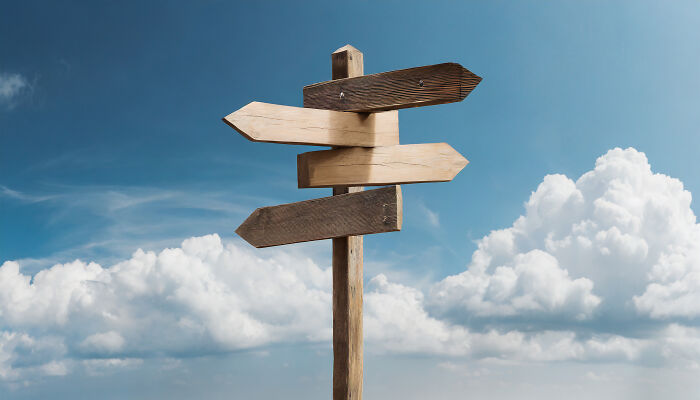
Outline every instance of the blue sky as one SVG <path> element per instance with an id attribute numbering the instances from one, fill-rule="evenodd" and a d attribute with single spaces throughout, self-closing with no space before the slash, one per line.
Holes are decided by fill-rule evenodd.
<path id="1" fill-rule="evenodd" d="M 463 398 L 465 392 L 494 398 L 584 396 L 595 391 L 602 398 L 700 393 L 690 371 L 700 365 L 700 285 L 700 236 L 692 194 L 699 193 L 700 49 L 697 44 L 700 9 L 698 2 L 405 2 L 204 2 L 3 2 L 0 17 L 0 264 L 0 391 L 4 398 L 73 398 L 85 393 L 116 398 L 221 398 L 236 392 L 239 398 L 323 398 L 331 392 L 328 291 L 329 241 L 255 250 L 235 237 L 234 229 L 257 207 L 326 196 L 329 189 L 296 189 L 296 154 L 318 148 L 248 142 L 220 119 L 253 100 L 301 107 L 303 85 L 330 79 L 330 53 L 349 42 L 364 53 L 365 74 L 454 61 L 484 78 L 464 102 L 399 111 L 401 143 L 448 142 L 471 162 L 451 183 L 404 185 L 404 230 L 365 238 L 366 318 L 365 396 Z M 290 306 L 271 314 L 272 299 Z M 295 302 L 278 293 L 297 293 Z M 262 384 L 262 375 L 276 383 Z"/>

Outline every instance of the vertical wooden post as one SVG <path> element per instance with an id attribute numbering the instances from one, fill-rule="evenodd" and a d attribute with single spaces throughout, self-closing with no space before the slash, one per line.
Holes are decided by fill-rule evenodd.
<path id="1" fill-rule="evenodd" d="M 333 276 L 333 350 L 334 354 L 333 375 L 333 400 L 362 400 L 363 383 L 363 236 L 351 236 L 333 240 L 332 272 Z M 347 45 L 332 53 L 332 80 L 363 75 L 363 54 L 352 46 Z M 363 187 L 337 187 L 332 190 L 334 195 L 363 191 Z"/>

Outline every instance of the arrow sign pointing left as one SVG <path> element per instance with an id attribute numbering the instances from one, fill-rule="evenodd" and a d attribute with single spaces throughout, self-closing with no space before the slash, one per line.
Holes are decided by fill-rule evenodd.
<path id="1" fill-rule="evenodd" d="M 351 236 L 397 231 L 401 230 L 402 220 L 402 199 L 400 186 L 391 186 L 385 188 L 345 194 L 270 207 L 258 208 L 237 228 L 236 233 L 253 246 L 260 248 L 309 241 Z"/>
<path id="2" fill-rule="evenodd" d="M 222 119 L 249 140 L 259 142 L 330 146 L 350 146 L 369 147 L 394 145 L 399 143 L 398 111 L 392 111 L 369 114 L 363 114 L 285 106 L 258 102 L 252 102 Z"/>

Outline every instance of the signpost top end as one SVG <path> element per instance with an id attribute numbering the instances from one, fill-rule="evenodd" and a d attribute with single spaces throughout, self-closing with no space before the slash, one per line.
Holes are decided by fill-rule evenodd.
<path id="1" fill-rule="evenodd" d="M 333 54 L 345 52 L 349 52 L 353 54 L 357 54 L 357 53 L 361 54 L 363 53 L 353 46 L 349 44 L 346 44 L 346 45 L 334 51 Z"/>
<path id="2" fill-rule="evenodd" d="M 340 79 L 360 76 L 364 75 L 363 62 L 363 53 L 351 45 L 348 44 L 334 51 L 331 56 L 332 66 L 332 79 Z"/>

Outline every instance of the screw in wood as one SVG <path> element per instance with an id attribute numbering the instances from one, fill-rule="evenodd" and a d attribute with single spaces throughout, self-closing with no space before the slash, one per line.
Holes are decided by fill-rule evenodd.
<path id="1" fill-rule="evenodd" d="M 344 92 L 341 91 L 339 96 L 342 101 L 345 97 Z"/>
<path id="2" fill-rule="evenodd" d="M 422 87 L 424 86 L 424 81 L 422 80 L 419 81 L 419 86 Z"/>

